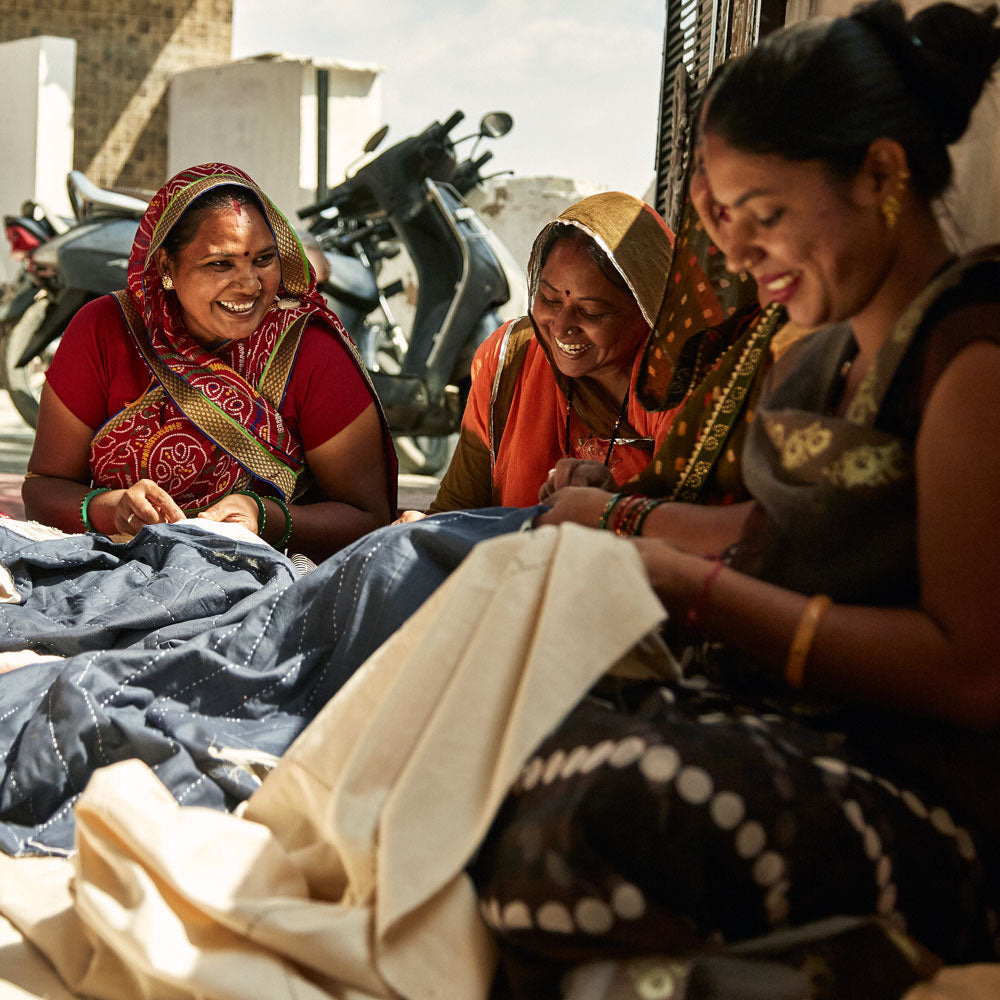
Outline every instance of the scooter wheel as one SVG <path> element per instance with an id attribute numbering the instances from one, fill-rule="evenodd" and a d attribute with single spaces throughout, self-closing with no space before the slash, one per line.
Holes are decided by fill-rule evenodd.
<path id="1" fill-rule="evenodd" d="M 47 299 L 41 299 L 30 306 L 16 323 L 5 332 L 3 347 L 3 360 L 5 385 L 13 405 L 26 424 L 34 429 L 37 423 L 40 396 L 47 369 L 59 340 L 48 345 L 44 351 L 24 366 L 18 367 L 16 361 L 27 347 L 34 334 L 45 318 L 48 305 Z"/>
<path id="2" fill-rule="evenodd" d="M 396 436 L 394 440 L 400 473 L 432 476 L 438 474 L 447 465 L 454 447 L 452 439 L 446 436 Z"/>

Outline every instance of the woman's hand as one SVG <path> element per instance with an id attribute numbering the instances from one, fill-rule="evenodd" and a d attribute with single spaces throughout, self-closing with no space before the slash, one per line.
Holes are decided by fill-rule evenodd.
<path id="1" fill-rule="evenodd" d="M 423 519 L 428 516 L 424 513 L 416 510 L 405 510 L 391 523 L 396 525 L 416 522 Z"/>
<path id="2" fill-rule="evenodd" d="M 259 534 L 259 510 L 256 502 L 251 496 L 241 493 L 232 493 L 222 498 L 214 504 L 199 513 L 197 517 L 220 522 L 234 523 L 241 525 L 254 534 Z"/>
<path id="3" fill-rule="evenodd" d="M 535 520 L 536 526 L 547 525 L 557 525 L 568 521 L 590 527 L 598 527 L 601 515 L 612 494 L 603 489 L 583 486 L 566 486 L 551 494 L 546 501 L 550 508 Z"/>
<path id="4" fill-rule="evenodd" d="M 113 525 L 112 533 L 135 534 L 146 524 L 175 523 L 183 520 L 187 517 L 170 495 L 152 480 L 142 479 L 125 490 L 114 490 L 98 495 L 91 501 L 90 510 L 107 507 L 112 508 L 110 512 Z"/>
<path id="5" fill-rule="evenodd" d="M 539 500 L 544 503 L 553 493 L 568 486 L 593 487 L 603 490 L 615 491 L 617 485 L 610 472 L 604 464 L 596 461 L 570 458 L 563 458 L 558 461 L 546 481 L 539 490 Z"/>

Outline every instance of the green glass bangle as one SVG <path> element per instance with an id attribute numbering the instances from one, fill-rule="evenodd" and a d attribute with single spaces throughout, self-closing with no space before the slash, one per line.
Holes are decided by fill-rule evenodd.
<path id="1" fill-rule="evenodd" d="M 650 498 L 647 498 L 637 513 L 635 521 L 632 527 L 632 534 L 639 537 L 642 533 L 642 529 L 645 521 L 653 509 L 668 501 Z"/>
<path id="2" fill-rule="evenodd" d="M 280 551 L 284 550 L 291 536 L 293 523 L 291 513 L 288 504 L 279 496 L 268 497 L 281 508 L 285 517 L 285 529 L 283 534 L 274 547 Z"/>
<path id="3" fill-rule="evenodd" d="M 85 531 L 90 532 L 97 533 L 95 526 L 90 522 L 88 513 L 91 500 L 96 496 L 111 490 L 109 487 L 94 488 L 84 496 L 80 506 L 80 517 Z"/>
<path id="4" fill-rule="evenodd" d="M 615 493 L 610 498 L 605 505 L 602 511 L 598 525 L 598 528 L 602 530 L 606 528 L 608 520 L 615 507 L 623 498 L 625 494 L 619 493 Z"/>
<path id="5" fill-rule="evenodd" d="M 255 501 L 258 512 L 258 528 L 257 535 L 263 539 L 263 534 L 266 523 L 266 510 L 261 497 L 255 492 L 248 490 L 242 490 L 240 493 L 251 498 Z"/>

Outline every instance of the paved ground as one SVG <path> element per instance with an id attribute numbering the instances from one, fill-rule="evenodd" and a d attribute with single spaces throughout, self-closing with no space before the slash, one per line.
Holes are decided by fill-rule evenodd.
<path id="1" fill-rule="evenodd" d="M 0 511 L 14 517 L 23 517 L 20 489 L 33 443 L 33 432 L 22 420 L 9 401 L 6 391 L 0 390 Z M 425 476 L 405 475 L 399 478 L 399 509 L 426 509 L 437 491 L 438 478 Z"/>
<path id="2" fill-rule="evenodd" d="M 20 496 L 20 489 L 33 441 L 33 432 L 21 419 L 10 403 L 6 391 L 0 389 L 0 511 L 15 517 L 23 517 L 23 508 Z"/>

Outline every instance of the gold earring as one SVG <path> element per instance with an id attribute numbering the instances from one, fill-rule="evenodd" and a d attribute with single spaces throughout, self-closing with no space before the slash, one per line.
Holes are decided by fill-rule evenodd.
<path id="1" fill-rule="evenodd" d="M 901 211 L 900 197 L 906 189 L 910 176 L 909 170 L 904 167 L 897 173 L 894 192 L 887 197 L 879 207 L 886 227 L 890 231 L 894 230 L 898 223 Z"/>
<path id="2" fill-rule="evenodd" d="M 894 195 L 889 195 L 881 204 L 880 209 L 885 227 L 890 231 L 894 230 L 898 223 L 901 206 L 898 198 Z"/>
<path id="3" fill-rule="evenodd" d="M 164 273 L 161 280 L 162 288 L 167 291 L 174 289 L 174 285 L 173 281 L 171 277 L 168 273 Z"/>

